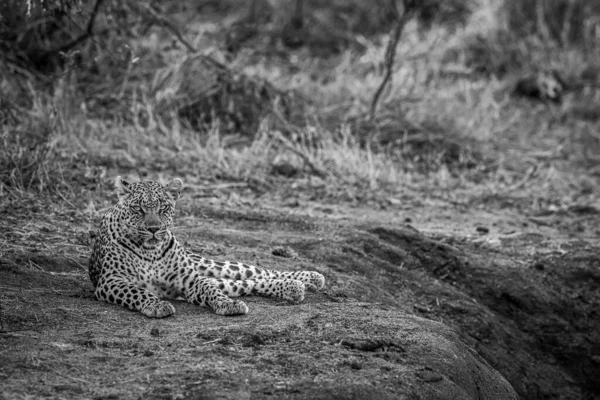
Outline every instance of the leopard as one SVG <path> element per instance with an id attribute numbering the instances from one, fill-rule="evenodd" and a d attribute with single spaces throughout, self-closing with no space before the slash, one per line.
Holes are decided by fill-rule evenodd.
<path id="1" fill-rule="evenodd" d="M 114 182 L 118 201 L 103 215 L 92 250 L 88 267 L 89 276 L 94 288 L 95 299 L 127 308 L 151 318 L 162 318 L 175 315 L 176 309 L 170 300 L 182 300 L 196 305 L 208 307 L 215 314 L 225 316 L 245 315 L 249 312 L 248 306 L 236 297 L 247 295 L 259 295 L 270 296 L 297 304 L 304 300 L 306 290 L 318 291 L 325 286 L 325 277 L 316 271 L 277 271 L 233 261 L 216 261 L 185 249 L 172 232 L 176 202 L 180 199 L 184 182 L 177 177 L 165 184 L 152 181 L 129 182 L 118 176 Z"/>

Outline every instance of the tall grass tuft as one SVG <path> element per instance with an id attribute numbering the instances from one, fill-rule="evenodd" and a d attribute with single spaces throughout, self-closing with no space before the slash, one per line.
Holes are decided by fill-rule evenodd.
<path id="1" fill-rule="evenodd" d="M 49 188 L 52 184 L 52 175 L 54 174 L 53 153 L 56 143 L 56 116 L 49 112 L 47 107 L 37 100 L 31 110 L 23 111 L 19 118 L 19 124 L 5 124 L 0 127 L 0 183 L 9 187 L 20 190 L 28 190 L 32 189 L 42 191 Z"/>
<path id="2" fill-rule="evenodd" d="M 78 48 L 82 62 L 72 66 L 65 62 L 51 75 L 37 81 L 32 71 L 26 85 L 14 85 L 13 75 L 2 76 L 5 68 L 0 68 L 0 89 L 11 87 L 10 112 L 0 110 L 0 183 L 15 188 L 47 189 L 52 186 L 52 171 L 59 170 L 62 154 L 80 154 L 86 163 L 126 172 L 178 174 L 202 182 L 200 177 L 267 182 L 273 179 L 272 165 L 287 161 L 301 172 L 296 177 L 325 181 L 327 185 L 359 186 L 365 190 L 399 187 L 408 181 L 418 181 L 432 190 L 462 186 L 500 192 L 506 188 L 513 190 L 532 164 L 555 168 L 546 161 L 583 151 L 573 139 L 590 131 L 587 141 L 596 147 L 597 111 L 580 109 L 585 121 L 570 111 L 572 99 L 559 106 L 519 102 L 511 97 L 511 81 L 539 67 L 553 67 L 576 77 L 600 65 L 598 31 L 600 11 L 593 0 L 538 0 L 527 2 L 512 0 L 428 0 L 426 9 L 407 25 L 398 46 L 391 83 L 382 95 L 377 117 L 371 121 L 366 118 L 372 98 L 383 77 L 382 61 L 385 53 L 385 17 L 374 11 L 362 16 L 367 3 L 342 1 L 324 2 L 307 2 L 308 21 L 322 22 L 338 11 L 347 21 L 330 17 L 345 34 L 360 39 L 361 49 L 350 47 L 316 57 L 309 47 L 279 52 L 277 39 L 265 41 L 264 46 L 248 44 L 236 53 L 227 53 L 220 45 L 218 32 L 228 30 L 217 11 L 207 23 L 204 15 L 168 12 L 181 6 L 167 1 L 163 11 L 190 46 L 146 15 L 120 12 L 117 19 L 98 17 L 98 35 Z M 16 51 L 0 54 L 0 67 L 9 66 L 22 76 L 26 75 L 14 60 Z M 598 101 L 598 90 L 586 87 L 588 99 Z M 112 3 L 101 11 L 105 17 L 116 6 Z"/>

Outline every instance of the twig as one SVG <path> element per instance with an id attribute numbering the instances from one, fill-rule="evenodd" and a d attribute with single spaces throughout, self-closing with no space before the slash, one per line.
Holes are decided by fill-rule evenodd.
<path id="1" fill-rule="evenodd" d="M 39 336 L 35 335 L 37 336 L 26 335 L 15 333 L 16 332 L 31 331 L 35 332 L 35 330 L 31 328 L 25 328 L 21 329 L 3 330 L 0 330 L 0 334 L 4 334 L 17 337 L 24 337 L 35 338 Z"/>
<path id="2" fill-rule="evenodd" d="M 407 22 L 412 16 L 412 12 L 415 6 L 411 0 L 402 0 L 403 9 L 401 14 L 399 10 L 398 11 L 395 1 L 391 0 L 390 5 L 392 12 L 396 15 L 397 22 L 391 35 L 386 50 L 384 64 L 386 71 L 383 79 L 373 97 L 370 110 L 369 117 L 371 121 L 374 119 L 378 103 L 385 88 L 391 83 L 394 63 L 396 54 L 397 45 Z"/>
<path id="3" fill-rule="evenodd" d="M 147 5 L 142 2 L 133 1 L 133 7 L 137 7 L 138 10 L 146 11 L 154 20 L 157 23 L 168 29 L 186 48 L 192 54 L 198 53 L 198 51 L 190 42 L 185 39 L 183 35 L 170 20 L 156 12 L 150 5 Z M 208 55 L 201 55 L 202 60 L 222 71 L 229 71 L 229 69 L 223 64 Z"/>
<path id="4" fill-rule="evenodd" d="M 528 170 L 524 176 L 518 181 L 508 187 L 504 190 L 504 194 L 518 189 L 525 185 L 526 183 L 534 177 L 538 170 L 538 165 L 534 163 Z"/>
<path id="5" fill-rule="evenodd" d="M 190 53 L 197 53 L 197 51 L 183 36 L 171 21 L 157 12 L 149 5 L 145 4 L 145 2 L 140 2 L 138 0 L 129 3 L 135 7 L 139 9 L 137 10 L 143 9 L 159 24 L 171 31 L 172 34 L 176 36 L 179 41 L 185 46 Z"/>
<path id="6" fill-rule="evenodd" d="M 328 174 L 324 171 L 317 167 L 308 156 L 296 148 L 290 143 L 288 139 L 284 138 L 281 134 L 275 135 L 271 133 L 272 136 L 280 142 L 280 144 L 290 151 L 302 158 L 305 163 L 314 173 L 322 178 L 327 178 Z"/>
<path id="7" fill-rule="evenodd" d="M 270 131 L 269 134 L 279 141 L 286 149 L 301 157 L 305 164 L 318 176 L 324 179 L 328 177 L 328 173 L 324 171 L 316 166 L 308 156 L 294 147 L 287 138 L 284 137 L 280 134 L 276 135 Z M 288 129 L 293 130 L 293 127 L 289 123 L 281 114 L 275 106 L 274 109 L 274 114 L 285 124 Z"/>
<path id="8" fill-rule="evenodd" d="M 93 35 L 93 29 L 98 12 L 100 7 L 105 0 L 96 0 L 90 19 L 86 28 L 85 32 L 77 38 L 68 43 L 61 46 L 55 49 L 50 50 L 44 53 L 42 59 L 50 54 L 54 54 L 68 51 L 80 43 Z"/>
<path id="9" fill-rule="evenodd" d="M 171 21 L 157 12 L 149 5 L 147 5 L 142 2 L 135 1 L 131 4 L 139 10 L 146 11 L 154 20 L 157 23 L 168 29 L 186 48 L 192 54 L 198 53 L 198 51 L 190 42 L 185 39 L 183 35 Z M 202 60 L 222 71 L 229 71 L 229 69 L 223 64 L 208 55 L 201 55 Z"/>
<path id="10" fill-rule="evenodd" d="M 202 345 L 206 345 L 215 343 L 219 342 L 223 340 L 222 338 L 217 338 L 219 339 L 216 339 L 202 343 Z"/>
<path id="11" fill-rule="evenodd" d="M 56 371 L 54 371 L 56 374 L 62 377 L 90 385 L 95 385 L 94 383 L 85 379 L 80 378 L 64 374 L 60 372 Z"/>
<path id="12" fill-rule="evenodd" d="M 86 271 L 89 269 L 83 265 L 79 262 L 73 258 L 69 256 L 63 256 L 67 259 L 72 261 L 78 265 L 82 270 Z"/>

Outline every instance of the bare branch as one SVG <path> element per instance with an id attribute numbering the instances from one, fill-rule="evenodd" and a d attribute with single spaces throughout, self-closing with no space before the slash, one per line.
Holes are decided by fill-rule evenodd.
<path id="1" fill-rule="evenodd" d="M 160 25 L 168 29 L 186 48 L 190 53 L 196 53 L 197 51 L 183 36 L 180 31 L 176 28 L 174 24 L 165 17 L 153 9 L 151 5 L 136 0 L 128 3 L 139 11 L 144 11 L 151 16 L 154 21 Z"/>
<path id="2" fill-rule="evenodd" d="M 44 53 L 42 59 L 50 55 L 54 54 L 58 54 L 62 52 L 67 52 L 72 49 L 80 43 L 93 36 L 93 30 L 96 18 L 99 12 L 99 10 L 104 0 L 96 0 L 95 4 L 86 28 L 84 33 L 75 39 L 70 42 L 63 45 L 55 49 L 50 50 Z"/>
<path id="3" fill-rule="evenodd" d="M 402 0 L 402 6 L 403 10 L 398 10 L 395 0 L 390 0 L 391 11 L 393 12 L 397 20 L 387 45 L 384 62 L 385 70 L 385 74 L 383 79 L 373 97 L 370 108 L 369 119 L 373 121 L 380 98 L 384 90 L 392 81 L 393 68 L 396 54 L 397 45 L 401 37 L 404 28 L 409 19 L 411 18 L 414 10 L 414 2 L 407 0 Z"/>
<path id="4" fill-rule="evenodd" d="M 290 140 L 283 136 L 280 132 L 275 131 L 273 132 L 269 132 L 269 135 L 275 139 L 286 149 L 292 152 L 300 157 L 304 162 L 311 170 L 314 174 L 324 179 L 326 179 L 329 175 L 328 173 L 320 168 L 312 161 L 310 156 L 297 149 Z M 288 130 L 293 131 L 297 129 L 290 124 L 287 120 L 281 113 L 276 105 L 273 109 L 274 115 L 279 118 L 281 122 L 285 125 Z"/>

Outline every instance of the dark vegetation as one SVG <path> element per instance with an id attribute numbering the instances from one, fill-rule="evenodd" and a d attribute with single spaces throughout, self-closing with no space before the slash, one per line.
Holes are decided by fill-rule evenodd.
<path id="1" fill-rule="evenodd" d="M 305 0 L 267 1 L 7 0 L 0 3 L 0 354 L 12 361 L 0 370 L 0 382 L 15 371 L 26 374 L 50 367 L 34 355 L 21 361 L 9 350 L 22 330 L 39 334 L 62 323 L 75 328 L 80 321 L 98 321 L 84 271 L 95 224 L 111 201 L 114 176 L 163 180 L 178 175 L 188 184 L 177 229 L 206 223 L 209 227 L 186 237 L 189 245 L 214 257 L 227 256 L 257 257 L 252 248 L 276 243 L 287 254 L 301 254 L 291 267 L 314 265 L 327 275 L 329 289 L 312 303 L 323 316 L 329 306 L 319 301 L 376 303 L 446 323 L 507 379 L 524 399 L 600 397 L 597 377 L 600 372 L 598 228 L 600 180 L 600 3 L 592 0 L 449 0 L 397 1 Z M 330 349 L 368 356 L 332 361 L 332 372 L 341 365 L 365 381 L 381 366 L 365 359 L 404 360 L 398 337 L 348 337 L 335 329 L 366 323 L 358 317 L 347 322 L 335 312 L 333 333 L 326 333 L 324 321 L 308 319 L 299 331 Z M 260 324 L 198 339 L 209 346 L 194 350 L 214 361 L 221 357 L 239 361 L 231 346 L 249 354 L 270 344 L 302 346 L 287 319 L 277 331 L 263 331 Z M 521 86 L 534 94 L 537 88 L 528 86 L 537 73 L 555 74 L 565 86 L 559 101 L 515 96 Z M 94 324 L 105 324 L 102 337 L 79 338 L 73 329 L 72 344 L 97 349 L 117 347 L 106 326 L 126 323 L 129 313 Z M 166 339 L 151 339 L 157 347 L 135 348 L 124 330 L 118 351 L 163 353 Z M 260 395 L 293 395 L 305 385 L 281 388 L 274 382 Z M 284 232 L 288 240 L 253 237 L 253 232 Z M 74 385 L 91 378 L 64 369 Z M 275 370 L 283 376 L 290 371 L 285 361 L 277 360 Z M 58 308 L 38 301 L 40 292 L 58 302 Z M 236 234 L 214 227 L 224 223 L 247 233 Z M 297 358 L 300 372 L 313 371 L 306 360 Z M 397 228 L 407 222 L 424 234 Z M 177 364 L 178 354 L 170 354 L 162 361 Z M 232 243 L 244 246 L 241 255 L 232 250 Z M 41 385 L 33 395 L 49 395 Z M 79 388 L 62 388 L 73 397 Z M 167 323 L 173 333 L 184 328 Z"/>

